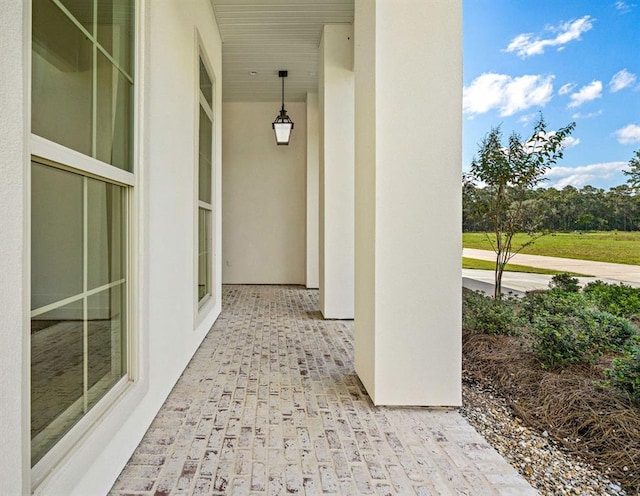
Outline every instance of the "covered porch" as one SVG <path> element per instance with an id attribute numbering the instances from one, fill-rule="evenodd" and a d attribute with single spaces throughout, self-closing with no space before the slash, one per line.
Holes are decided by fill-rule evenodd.
<path id="1" fill-rule="evenodd" d="M 440 484 L 473 484 L 474 477 L 419 468 L 419 445 L 428 452 L 451 416 L 448 410 L 413 410 L 417 406 L 452 407 L 461 403 L 460 288 L 460 181 L 462 73 L 462 0 L 271 0 L 126 0 L 118 1 L 32 0 L 9 2 L 0 15 L 5 116 L 0 122 L 4 146 L 0 154 L 3 287 L 0 314 L 5 346 L 0 351 L 0 381 L 5 402 L 0 409 L 1 492 L 9 494 L 105 494 L 153 421 L 131 465 L 133 486 L 120 492 L 139 492 L 190 492 L 210 467 L 210 490 L 247 482 L 251 491 L 268 491 L 270 480 L 329 491 L 372 490 Z M 70 367 L 52 353 L 40 353 L 33 333 L 71 321 L 78 366 Z M 296 125 L 290 146 L 276 146 L 271 125 L 282 103 L 278 70 L 288 70 L 284 103 Z M 76 389 L 68 402 L 51 406 L 33 400 L 32 391 L 57 388 L 72 368 Z M 39 450 L 31 429 L 39 410 L 51 412 L 51 444 Z M 109 322 L 109 334 L 94 353 L 90 347 L 90 328 L 98 319 Z M 482 462 L 464 462 L 457 440 L 450 443 L 451 458 L 474 474 Z M 89 366 L 95 356 L 111 382 L 96 387 Z M 98 266 L 122 268 L 95 283 L 91 272 Z M 122 201 L 113 202 L 99 192 L 113 187 Z M 57 367 L 55 374 L 42 365 L 44 355 Z M 42 172 L 61 178 L 55 185 Z"/>
<path id="2" fill-rule="evenodd" d="M 529 495 L 537 494 L 453 408 L 375 407 L 353 369 L 353 321 L 323 320 L 318 309 L 318 291 L 296 286 L 226 285 L 223 292 L 223 311 L 166 401 L 110 492 L 113 496 L 188 494 L 199 495 L 222 494 L 383 494 Z"/>

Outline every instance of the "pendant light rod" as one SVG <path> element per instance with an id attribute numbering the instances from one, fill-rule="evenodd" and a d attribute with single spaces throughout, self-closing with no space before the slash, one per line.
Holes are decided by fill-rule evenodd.
<path id="1" fill-rule="evenodd" d="M 282 106 L 281 110 L 285 112 L 284 103 L 284 83 L 285 79 L 284 78 L 288 77 L 288 71 L 286 70 L 279 70 L 278 74 L 282 81 Z"/>

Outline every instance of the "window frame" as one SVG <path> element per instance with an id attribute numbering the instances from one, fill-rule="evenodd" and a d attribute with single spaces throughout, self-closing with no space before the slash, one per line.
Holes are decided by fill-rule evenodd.
<path id="1" fill-rule="evenodd" d="M 216 122 L 215 115 L 217 86 L 215 76 L 200 37 L 196 31 L 195 79 L 196 83 L 195 93 L 194 118 L 195 129 L 194 136 L 194 203 L 194 308 L 195 316 L 194 331 L 217 302 L 218 297 L 215 285 L 215 271 L 216 245 L 215 241 L 216 190 L 217 179 L 216 174 Z M 202 108 L 211 122 L 211 152 L 210 161 L 211 165 L 210 184 L 211 199 L 210 203 L 200 200 L 200 114 Z M 201 210 L 206 210 L 208 214 L 208 274 L 209 292 L 199 299 L 199 282 L 200 226 L 199 215 Z M 201 88 L 200 81 L 200 71 L 201 63 L 206 71 L 212 86 L 211 105 L 207 100 Z"/>

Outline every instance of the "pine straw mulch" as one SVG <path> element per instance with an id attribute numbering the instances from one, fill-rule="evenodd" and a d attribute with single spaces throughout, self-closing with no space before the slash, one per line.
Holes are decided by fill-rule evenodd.
<path id="1" fill-rule="evenodd" d="M 572 367 L 559 372 L 543 370 L 533 354 L 526 340 L 522 337 L 494 336 L 463 331 L 463 368 L 466 377 L 482 385 L 491 385 L 507 402 L 514 412 L 525 424 L 539 432 L 547 431 L 550 437 L 570 453 L 589 463 L 620 483 L 630 494 L 640 494 L 640 407 L 633 405 L 629 399 L 613 390 L 598 385 L 597 381 L 602 379 L 602 370 L 607 365 L 605 361 L 592 366 Z"/>

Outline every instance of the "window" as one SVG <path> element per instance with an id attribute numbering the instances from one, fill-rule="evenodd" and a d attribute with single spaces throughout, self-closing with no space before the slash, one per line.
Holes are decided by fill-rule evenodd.
<path id="1" fill-rule="evenodd" d="M 32 459 L 34 464 L 112 387 L 127 373 L 126 350 L 126 219 L 125 188 L 99 180 L 32 162 L 32 205 L 31 392 L 31 413 Z"/>
<path id="2" fill-rule="evenodd" d="M 213 150 L 213 86 L 212 81 L 201 57 L 199 63 L 199 134 L 198 147 L 199 151 L 198 168 L 198 221 L 197 288 L 198 302 L 202 305 L 212 294 L 213 251 L 212 246 L 213 205 L 212 192 L 213 177 L 212 172 Z"/>
<path id="3" fill-rule="evenodd" d="M 31 421 L 32 465 L 37 465 L 111 390 L 128 379 L 129 331 L 127 312 L 130 293 L 128 249 L 129 245 L 129 204 L 133 183 L 133 52 L 134 0 L 33 0 L 32 59 L 32 112 L 33 154 L 31 169 Z"/>
<path id="4" fill-rule="evenodd" d="M 127 171 L 132 171 L 132 103 L 133 81 L 132 58 L 133 0 L 33 0 L 32 84 L 32 133 Z"/>

